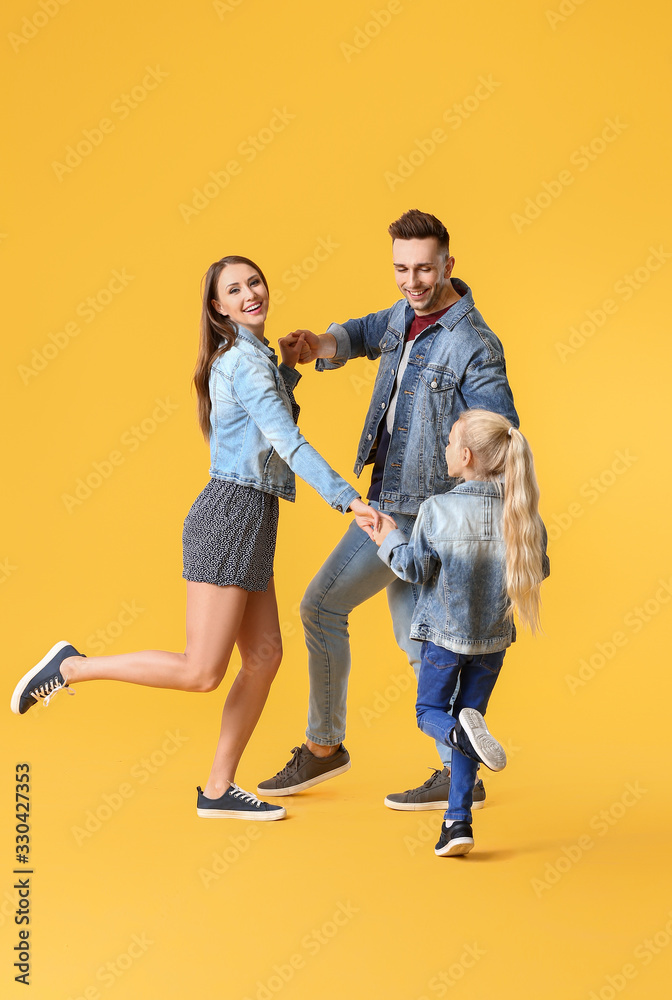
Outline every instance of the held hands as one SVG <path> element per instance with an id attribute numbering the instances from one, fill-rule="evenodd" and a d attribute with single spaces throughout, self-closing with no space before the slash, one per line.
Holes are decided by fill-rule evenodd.
<path id="1" fill-rule="evenodd" d="M 301 364 L 307 364 L 315 361 L 319 356 L 320 341 L 319 337 L 309 330 L 298 330 L 288 336 L 301 336 L 301 349 L 298 361 Z"/>
<path id="2" fill-rule="evenodd" d="M 281 354 L 282 363 L 291 368 L 295 368 L 298 361 L 302 363 L 301 356 L 304 349 L 304 333 L 309 332 L 299 330 L 291 333 L 284 337 L 279 339 L 278 344 Z"/>
<path id="3" fill-rule="evenodd" d="M 363 530 L 379 545 L 388 532 L 397 526 L 392 518 L 367 504 L 360 499 L 354 499 L 350 505 L 350 509 L 355 513 L 355 519 L 359 527 Z"/>

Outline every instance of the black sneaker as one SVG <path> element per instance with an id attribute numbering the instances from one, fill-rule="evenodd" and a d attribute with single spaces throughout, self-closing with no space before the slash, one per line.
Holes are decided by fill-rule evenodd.
<path id="1" fill-rule="evenodd" d="M 448 828 L 445 823 L 442 824 L 440 838 L 435 847 L 435 855 L 440 856 L 457 856 L 469 853 L 474 846 L 472 827 L 468 822 L 456 821 Z"/>
<path id="2" fill-rule="evenodd" d="M 484 764 L 493 771 L 501 771 L 507 764 L 505 749 L 492 737 L 480 712 L 472 708 L 465 708 L 460 711 L 458 719 L 450 735 L 453 745 L 462 753 L 469 758 Z"/>
<path id="3" fill-rule="evenodd" d="M 277 796 L 289 795 L 304 790 L 347 771 L 351 766 L 349 754 L 342 743 L 331 756 L 324 758 L 318 757 L 312 753 L 305 744 L 292 749 L 292 758 L 275 776 L 259 783 L 256 793 Z"/>
<path id="4" fill-rule="evenodd" d="M 450 785 L 450 770 L 447 766 L 442 769 L 434 769 L 433 773 L 424 784 L 401 793 L 393 793 L 384 798 L 384 803 L 387 807 L 395 810 L 410 811 L 447 810 Z M 482 779 L 477 779 L 474 786 L 472 809 L 482 808 L 485 804 L 486 795 Z"/>
<path id="5" fill-rule="evenodd" d="M 69 694 L 75 694 L 69 688 L 60 671 L 60 666 L 63 660 L 71 656 L 78 656 L 82 655 L 69 643 L 62 641 L 52 647 L 42 660 L 22 677 L 14 690 L 11 700 L 11 710 L 17 714 L 23 714 L 40 700 L 47 706 L 54 695 L 62 690 L 67 690 Z"/>
<path id="6" fill-rule="evenodd" d="M 200 786 L 198 786 L 197 809 L 197 816 L 204 818 L 238 818 L 247 820 L 264 821 L 280 820 L 286 816 L 286 808 L 261 801 L 254 795 L 243 790 L 233 782 L 224 794 L 219 799 L 210 799 L 204 795 Z"/>

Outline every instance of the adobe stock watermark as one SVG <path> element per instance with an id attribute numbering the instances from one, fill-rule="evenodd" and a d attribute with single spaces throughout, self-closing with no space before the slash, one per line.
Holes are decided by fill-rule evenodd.
<path id="1" fill-rule="evenodd" d="M 95 975 L 96 982 L 108 989 L 114 986 L 129 970 L 138 960 L 142 958 L 156 942 L 149 938 L 147 932 L 139 934 L 134 933 L 125 949 L 110 960 L 99 966 Z M 71 995 L 66 1000 L 102 1000 L 103 995 L 97 985 L 91 983 L 75 996 Z"/>
<path id="2" fill-rule="evenodd" d="M 511 213 L 511 220 L 518 235 L 530 226 L 550 207 L 555 203 L 577 178 L 577 174 L 568 168 L 564 168 L 550 181 L 545 180 L 541 182 L 540 190 L 533 196 L 525 199 L 522 213 Z M 588 143 L 578 147 L 569 155 L 569 162 L 576 170 L 578 174 L 584 173 L 591 165 L 598 160 L 629 126 L 617 116 L 614 118 L 606 118 L 604 126 Z"/>
<path id="3" fill-rule="evenodd" d="M 62 161 L 54 160 L 51 165 L 58 180 L 62 182 L 65 176 L 69 175 L 102 144 L 106 136 L 114 132 L 118 123 L 127 119 L 133 110 L 140 106 L 147 98 L 170 75 L 159 66 L 146 66 L 143 79 L 128 92 L 121 93 L 110 105 L 110 112 L 114 117 L 102 117 L 93 127 L 83 129 L 80 137 L 74 143 L 67 146 Z"/>
<path id="4" fill-rule="evenodd" d="M 19 52 L 23 46 L 27 44 L 38 35 L 41 30 L 52 21 L 69 0 L 39 0 L 37 8 L 31 15 L 23 17 L 18 32 L 9 32 L 7 37 L 10 45 L 15 53 Z"/>
<path id="5" fill-rule="evenodd" d="M 560 853 L 552 862 L 547 862 L 541 877 L 531 879 L 530 884 L 537 898 L 541 898 L 581 861 L 588 852 L 592 851 L 598 842 L 590 833 L 584 833 L 575 842 L 562 846 Z M 634 783 L 628 782 L 619 798 L 591 818 L 587 827 L 598 838 L 604 838 L 641 799 L 649 791 L 637 781 Z"/>
<path id="6" fill-rule="evenodd" d="M 336 250 L 340 248 L 340 244 L 334 241 L 330 235 L 326 237 L 318 237 L 311 251 L 297 263 L 286 269 L 282 272 L 281 281 L 289 292 L 295 292 L 320 269 L 321 265 L 330 260 Z M 288 295 L 284 288 L 271 288 L 269 295 L 270 302 L 268 316 L 270 317 L 275 307 L 284 305 L 288 299 Z"/>
<path id="7" fill-rule="evenodd" d="M 198 875 L 204 888 L 210 889 L 213 883 L 218 882 L 242 857 L 246 856 L 251 847 L 262 835 L 263 823 L 250 824 L 242 834 L 228 836 L 226 847 L 213 853 L 208 867 L 199 867 Z"/>
<path id="8" fill-rule="evenodd" d="M 632 961 L 624 963 L 616 973 L 605 976 L 602 985 L 596 990 L 591 990 L 587 1000 L 614 1000 L 626 988 L 628 984 L 638 976 L 641 969 L 646 968 L 664 951 L 668 949 L 672 940 L 672 909 L 667 914 L 667 920 L 661 927 L 650 936 L 643 939 L 633 950 Z"/>
<path id="9" fill-rule="evenodd" d="M 224 21 L 226 13 L 232 13 L 246 2 L 246 0 L 213 0 L 212 6 L 217 14 L 220 21 Z"/>
<path id="10" fill-rule="evenodd" d="M 76 319 L 70 319 L 64 323 L 61 329 L 49 333 L 46 342 L 39 348 L 33 348 L 29 363 L 17 365 L 17 371 L 24 385 L 28 385 L 33 379 L 48 367 L 50 363 L 58 357 L 82 331 L 82 324 Z M 117 297 L 136 277 L 127 273 L 125 267 L 120 270 L 115 269 L 105 285 L 93 294 L 80 301 L 74 309 L 75 316 L 87 325 L 91 324 Z"/>
<path id="11" fill-rule="evenodd" d="M 569 328 L 569 335 L 566 342 L 557 341 L 554 346 L 562 363 L 566 363 L 568 358 L 574 355 L 605 326 L 609 318 L 617 313 L 621 304 L 629 302 L 636 293 L 649 282 L 654 273 L 660 270 L 672 255 L 664 250 L 662 245 L 655 246 L 651 245 L 648 249 L 649 254 L 645 261 L 632 272 L 622 275 L 613 285 L 613 292 L 621 301 L 610 297 L 604 298 L 597 308 L 585 311 L 584 319 Z"/>
<path id="12" fill-rule="evenodd" d="M 350 62 L 370 45 L 372 40 L 379 36 L 384 28 L 388 27 L 392 23 L 393 17 L 403 12 L 403 7 L 399 0 L 390 0 L 383 9 L 370 9 L 371 18 L 362 26 L 356 26 L 352 42 L 340 42 L 340 49 L 345 58 L 346 62 Z"/>
<path id="13" fill-rule="evenodd" d="M 229 159 L 223 169 L 210 172 L 207 180 L 201 188 L 193 187 L 190 202 L 180 202 L 177 208 L 186 225 L 200 215 L 230 184 L 233 179 L 241 174 L 246 164 L 251 163 L 272 144 L 279 134 L 283 132 L 291 121 L 295 120 L 296 114 L 290 113 L 284 105 L 281 109 L 275 107 L 267 123 L 255 133 L 249 135 L 239 143 L 236 150 L 241 159 Z"/>
<path id="14" fill-rule="evenodd" d="M 128 456 L 135 453 L 180 407 L 171 401 L 169 397 L 155 399 L 154 409 L 136 425 L 132 425 L 120 435 L 120 447 L 112 450 L 103 458 L 93 462 L 90 470 L 78 477 L 72 492 L 62 493 L 61 498 L 66 510 L 70 514 L 92 496 L 113 474 L 116 469 L 125 463 Z"/>
<path id="15" fill-rule="evenodd" d="M 11 562 L 9 558 L 5 558 L 0 561 L 0 584 L 4 584 L 19 568 Z"/>
<path id="16" fill-rule="evenodd" d="M 116 789 L 109 793 L 103 793 L 98 803 L 86 810 L 80 825 L 73 825 L 70 829 L 77 846 L 80 846 L 92 837 L 117 814 L 128 800 L 134 797 L 138 789 L 149 781 L 151 777 L 164 767 L 168 762 L 190 738 L 181 734 L 179 730 L 172 731 L 166 730 L 160 746 L 133 764 L 129 771 L 128 779 L 120 783 Z"/>
<path id="17" fill-rule="evenodd" d="M 338 902 L 335 909 L 329 918 L 303 936 L 298 950 L 293 953 L 282 964 L 273 964 L 271 974 L 264 979 L 258 979 L 252 991 L 243 998 L 243 1000 L 270 1000 L 284 989 L 308 963 L 309 959 L 318 955 L 360 912 L 360 908 L 349 901 Z"/>
<path id="18" fill-rule="evenodd" d="M 557 30 L 558 25 L 564 22 L 575 13 L 578 8 L 584 4 L 587 0 L 562 0 L 557 10 L 546 10 L 546 17 L 548 22 L 553 30 Z"/>
<path id="19" fill-rule="evenodd" d="M 579 519 L 586 513 L 587 506 L 592 506 L 615 485 L 618 480 L 638 461 L 638 456 L 632 455 L 630 451 L 626 449 L 617 451 L 611 464 L 597 475 L 592 477 L 581 485 L 578 491 L 580 499 L 572 501 L 563 512 L 552 514 L 547 523 L 548 537 L 550 541 L 556 541 Z"/>
<path id="20" fill-rule="evenodd" d="M 593 652 L 580 660 L 576 673 L 566 673 L 564 678 L 570 692 L 574 695 L 588 684 L 605 666 L 616 658 L 622 649 L 628 645 L 632 637 L 636 635 L 666 607 L 672 599 L 672 577 L 666 579 L 660 578 L 656 589 L 641 605 L 631 608 L 623 617 L 624 630 L 616 630 L 604 641 L 596 643 Z"/>
<path id="21" fill-rule="evenodd" d="M 461 953 L 455 962 L 451 963 L 447 969 L 439 972 L 429 980 L 426 987 L 430 992 L 433 998 L 437 998 L 445 996 L 451 988 L 461 981 L 464 977 L 481 959 L 487 955 L 487 951 L 477 943 L 464 943 Z M 427 994 L 418 995 L 417 1000 L 431 1000 Z"/>
<path id="22" fill-rule="evenodd" d="M 102 655 L 106 652 L 106 648 L 114 643 L 138 618 L 146 610 L 138 606 L 135 598 L 133 600 L 123 602 L 116 616 L 104 626 L 97 629 L 86 638 L 84 648 L 88 656 Z"/>
<path id="23" fill-rule="evenodd" d="M 436 126 L 428 136 L 415 138 L 412 149 L 406 154 L 399 156 L 395 170 L 384 172 L 383 177 L 391 191 L 410 178 L 448 139 L 448 134 L 444 128 Z M 480 108 L 502 84 L 494 79 L 491 74 L 486 77 L 479 76 L 477 85 L 472 93 L 452 105 L 443 112 L 442 120 L 448 124 L 451 130 L 456 130 Z"/>
<path id="24" fill-rule="evenodd" d="M 407 664 L 406 669 L 399 673 L 390 675 L 390 683 L 382 690 L 376 690 L 370 705 L 360 706 L 360 714 L 366 727 L 370 728 L 372 724 L 383 716 L 400 698 L 402 694 L 410 689 L 415 683 L 415 675 L 411 665 Z"/>

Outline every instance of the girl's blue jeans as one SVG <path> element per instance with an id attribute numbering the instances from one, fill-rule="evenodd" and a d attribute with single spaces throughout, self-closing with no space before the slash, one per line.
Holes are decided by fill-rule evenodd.
<path id="1" fill-rule="evenodd" d="M 458 654 L 426 640 L 422 645 L 416 708 L 417 721 L 420 729 L 440 743 L 451 746 L 448 737 L 462 708 L 471 707 L 485 715 L 490 696 L 502 667 L 505 651 L 483 654 Z M 471 822 L 471 807 L 478 764 L 461 754 L 457 749 L 453 748 L 448 808 L 445 814 L 446 820 Z M 459 689 L 451 713 L 450 704 L 459 681 Z"/>

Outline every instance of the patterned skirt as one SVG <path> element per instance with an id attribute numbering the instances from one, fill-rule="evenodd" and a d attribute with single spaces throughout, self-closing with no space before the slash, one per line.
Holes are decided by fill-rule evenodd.
<path id="1" fill-rule="evenodd" d="M 277 531 L 279 502 L 277 497 L 250 487 L 212 478 L 192 506 L 184 522 L 183 537 L 183 576 L 186 580 L 226 586 L 234 585 L 249 591 L 266 591 L 272 574 Z"/>

